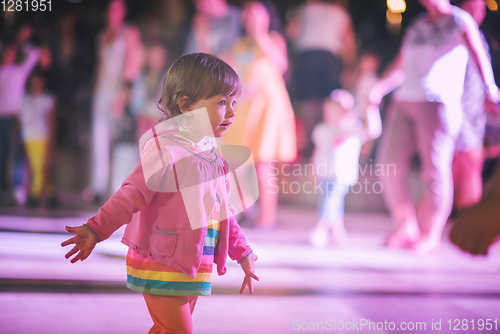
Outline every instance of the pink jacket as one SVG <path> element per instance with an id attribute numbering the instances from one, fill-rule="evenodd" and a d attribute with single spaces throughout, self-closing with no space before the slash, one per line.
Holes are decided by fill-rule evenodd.
<path id="1" fill-rule="evenodd" d="M 216 199 L 216 191 L 222 196 L 219 239 L 215 250 L 214 261 L 217 265 L 218 274 L 223 275 L 226 271 L 226 259 L 228 254 L 231 259 L 239 261 L 248 255 L 251 251 L 233 215 L 233 208 L 228 202 L 230 188 L 228 163 L 218 155 L 216 162 L 210 162 L 192 153 L 165 136 L 147 141 L 141 154 L 141 160 L 133 172 L 124 182 L 119 190 L 102 206 L 97 215 L 88 220 L 87 226 L 91 228 L 101 240 L 108 238 L 112 233 L 124 224 L 128 224 L 122 242 L 144 256 L 177 269 L 194 278 L 201 262 L 208 219 Z M 213 154 L 200 154 L 203 158 L 213 159 Z"/>

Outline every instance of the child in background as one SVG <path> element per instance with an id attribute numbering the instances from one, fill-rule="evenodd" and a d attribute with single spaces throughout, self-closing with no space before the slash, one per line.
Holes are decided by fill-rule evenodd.
<path id="1" fill-rule="evenodd" d="M 54 128 L 54 110 L 55 98 L 46 92 L 46 80 L 43 74 L 35 70 L 29 79 L 27 93 L 23 99 L 20 110 L 22 135 L 31 172 L 31 184 L 27 200 L 25 204 L 28 207 L 34 208 L 38 206 L 43 193 L 49 191 L 47 182 L 48 178 L 47 172 L 50 161 L 47 159 L 52 148 Z M 52 192 L 47 199 L 47 203 L 49 206 L 55 203 L 54 196 Z"/>
<path id="2" fill-rule="evenodd" d="M 19 126 L 20 108 L 26 89 L 26 82 L 30 74 L 42 55 L 40 49 L 28 43 L 32 30 L 30 26 L 24 25 L 20 30 L 18 35 L 17 42 L 10 43 L 2 45 L 0 57 L 0 178 L 0 205 L 15 205 L 19 202 L 24 202 L 25 194 L 18 196 L 17 195 L 22 187 L 22 177 L 24 154 L 19 134 Z M 14 167 L 14 174 L 11 178 L 9 171 L 10 167 Z"/>
<path id="3" fill-rule="evenodd" d="M 252 279 L 259 279 L 254 273 L 254 264 L 257 258 L 247 244 L 234 217 L 234 209 L 228 202 L 230 187 L 229 164 L 214 151 L 210 137 L 221 137 L 235 118 L 234 105 L 241 91 L 241 82 L 235 71 L 223 61 L 209 54 L 197 53 L 183 56 L 170 67 L 165 78 L 159 107 L 166 116 L 166 120 L 147 132 L 141 139 L 141 159 L 135 170 L 124 182 L 121 188 L 104 204 L 99 213 L 82 226 L 65 228 L 76 236 L 63 242 L 62 246 L 75 244 L 74 248 L 66 254 L 66 258 L 76 255 L 70 262 L 87 259 L 97 242 L 107 238 L 122 225 L 128 224 L 122 242 L 129 247 L 127 258 L 127 285 L 131 290 L 142 292 L 154 324 L 148 333 L 192 333 L 192 315 L 198 296 L 211 294 L 212 263 L 216 263 L 219 276 L 224 274 L 227 254 L 240 264 L 245 274 L 240 294 L 248 287 L 253 292 Z M 199 123 L 200 116 L 205 116 L 205 122 Z"/>
<path id="4" fill-rule="evenodd" d="M 319 207 L 320 215 L 320 221 L 311 234 L 310 241 L 314 247 L 323 247 L 328 244 L 331 232 L 334 241 L 339 245 L 346 239 L 346 233 L 344 225 L 344 199 L 350 186 L 354 185 L 358 179 L 359 155 L 362 144 L 367 140 L 373 139 L 379 136 L 381 132 L 381 122 L 379 113 L 377 108 L 368 108 L 362 118 L 367 120 L 363 123 L 354 108 L 354 98 L 348 91 L 339 89 L 333 91 L 323 104 L 325 121 L 315 126 L 312 136 L 315 147 L 313 154 L 312 161 L 315 168 L 315 175 L 320 178 L 322 193 Z"/>

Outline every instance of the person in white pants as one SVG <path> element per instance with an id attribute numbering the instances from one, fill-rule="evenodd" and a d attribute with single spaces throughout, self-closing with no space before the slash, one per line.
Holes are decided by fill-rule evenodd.
<path id="1" fill-rule="evenodd" d="M 383 191 L 387 206 L 396 225 L 396 231 L 388 238 L 387 245 L 391 247 L 410 247 L 420 253 L 430 253 L 439 247 L 443 228 L 451 211 L 453 194 L 452 163 L 456 137 L 459 131 L 463 117 L 461 103 L 466 68 L 469 57 L 478 63 L 487 92 L 486 97 L 494 102 L 498 101 L 499 93 L 495 83 L 491 66 L 476 23 L 468 13 L 450 4 L 448 0 L 419 0 L 428 12 L 416 18 L 405 33 L 402 46 L 396 59 L 379 81 L 375 84 L 370 93 L 370 102 L 375 105 L 379 104 L 383 96 L 400 86 L 394 93 L 392 106 L 389 111 L 382 136 L 378 154 L 378 163 L 396 166 L 396 175 L 384 175 L 381 179 L 384 187 Z M 410 159 L 416 149 L 421 160 L 424 189 L 423 198 L 417 211 L 411 199 L 410 192 L 405 180 L 409 167 Z"/>
<path id="2" fill-rule="evenodd" d="M 142 45 L 139 31 L 134 27 L 124 23 L 126 8 L 123 0 L 113 0 L 108 7 L 107 18 L 107 28 L 98 36 L 99 54 L 98 65 L 92 110 L 92 127 L 91 132 L 92 136 L 91 157 L 91 190 L 94 201 L 98 202 L 107 195 L 110 175 L 110 149 L 113 136 L 113 123 L 120 119 L 123 113 L 131 84 L 139 74 L 142 64 Z"/>

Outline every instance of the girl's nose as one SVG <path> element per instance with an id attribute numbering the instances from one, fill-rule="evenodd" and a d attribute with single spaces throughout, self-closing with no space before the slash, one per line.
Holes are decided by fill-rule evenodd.
<path id="1" fill-rule="evenodd" d="M 234 106 L 229 105 L 226 110 L 226 114 L 225 117 L 227 118 L 231 118 L 235 116 Z"/>

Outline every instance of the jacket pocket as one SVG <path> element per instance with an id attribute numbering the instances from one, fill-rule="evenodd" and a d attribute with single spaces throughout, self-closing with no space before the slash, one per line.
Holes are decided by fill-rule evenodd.
<path id="1" fill-rule="evenodd" d="M 153 233 L 151 237 L 151 249 L 153 253 L 165 257 L 170 257 L 174 254 L 176 246 L 178 235 L 174 233 L 161 230 L 155 227 Z"/>

